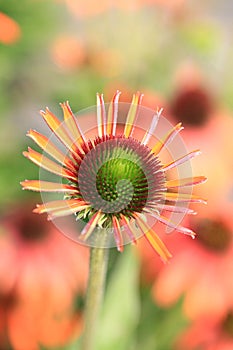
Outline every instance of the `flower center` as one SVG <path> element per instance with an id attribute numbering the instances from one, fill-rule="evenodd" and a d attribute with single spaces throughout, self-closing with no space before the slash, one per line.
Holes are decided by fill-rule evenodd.
<path id="1" fill-rule="evenodd" d="M 226 250 L 231 242 L 232 238 L 232 234 L 223 222 L 219 221 L 212 221 L 210 220 L 206 219 L 201 221 L 198 225 L 196 229 L 199 234 L 198 234 L 197 238 L 200 243 L 210 250 L 218 252 L 221 252 Z"/>
<path id="2" fill-rule="evenodd" d="M 175 118 L 180 121 L 185 125 L 196 126 L 200 126 L 204 124 L 208 118 L 211 108 L 211 103 L 210 98 L 208 94 L 204 89 L 200 88 L 193 88 L 182 91 L 176 95 L 171 103 L 171 111 Z"/>
<path id="3" fill-rule="evenodd" d="M 78 184 L 81 195 L 85 201 L 89 202 L 91 206 L 95 211 L 100 210 L 104 213 L 110 215 L 118 215 L 122 214 L 131 218 L 134 212 L 142 212 L 146 204 L 151 201 L 162 198 L 158 191 L 163 188 L 164 180 L 164 174 L 160 172 L 161 166 L 157 158 L 153 155 L 148 147 L 140 144 L 141 143 L 132 138 L 127 139 L 120 136 L 115 138 L 106 140 L 98 140 L 98 144 L 85 155 L 80 165 L 78 172 Z"/>

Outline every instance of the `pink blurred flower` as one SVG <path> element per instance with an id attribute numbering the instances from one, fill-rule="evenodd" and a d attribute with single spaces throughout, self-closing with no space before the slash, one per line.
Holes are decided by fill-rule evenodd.
<path id="1" fill-rule="evenodd" d="M 16 21 L 5 14 L 1 12 L 0 13 L 0 43 L 7 44 L 12 44 L 16 42 L 20 39 L 21 34 L 21 30 L 19 25 Z"/>
<path id="2" fill-rule="evenodd" d="M 73 308 L 74 299 L 76 295 L 84 292 L 88 271 L 88 253 L 87 249 L 76 244 L 59 233 L 54 226 L 43 218 L 31 213 L 31 206 L 23 204 L 1 219 L 0 253 L 1 257 L 0 264 L 0 338 L 6 335 L 15 350 L 30 350 L 39 349 L 39 343 L 49 346 L 59 345 L 67 341 L 72 335 L 79 334 L 81 330 L 81 318 L 79 314 L 75 314 Z"/>
<path id="3" fill-rule="evenodd" d="M 180 350 L 233 350 L 233 314 L 229 313 L 226 317 L 220 320 L 216 321 L 209 317 L 202 319 L 198 320 L 185 332 L 181 336 L 177 344 L 177 349 Z"/>
<path id="4" fill-rule="evenodd" d="M 83 42 L 79 39 L 73 36 L 69 35 L 62 35 L 57 37 L 53 43 L 51 47 L 51 55 L 52 59 L 56 65 L 63 69 L 68 70 L 78 69 L 80 67 L 86 62 L 87 56 L 86 58 L 87 53 Z"/>
<path id="5" fill-rule="evenodd" d="M 182 134 L 185 144 L 188 149 L 198 147 L 202 150 L 202 156 L 197 159 L 193 163 L 193 171 L 200 173 L 204 172 L 208 179 L 206 185 L 197 189 L 197 193 L 208 199 L 208 211 L 215 208 L 217 203 L 223 203 L 228 201 L 229 191 L 233 184 L 232 180 L 233 168 L 233 141 L 232 137 L 233 131 L 233 116 L 222 108 L 218 106 L 217 98 L 211 88 L 204 82 L 204 78 L 198 68 L 190 64 L 182 66 L 178 71 L 176 78 L 176 86 L 169 105 L 170 115 L 171 122 L 182 121 L 184 128 Z"/>
<path id="6" fill-rule="evenodd" d="M 229 309 L 233 308 L 233 282 L 230 277 L 233 273 L 233 224 L 226 207 L 224 210 L 216 209 L 216 213 L 212 213 L 194 220 L 190 223 L 189 227 L 196 230 L 197 234 L 196 240 L 192 241 L 183 236 L 180 237 L 173 235 L 169 239 L 168 245 L 174 256 L 172 263 L 160 269 L 153 286 L 153 295 L 156 301 L 163 306 L 169 306 L 175 303 L 184 293 L 184 312 L 189 318 L 194 319 L 207 315 L 212 317 L 218 319 L 227 315 Z"/>

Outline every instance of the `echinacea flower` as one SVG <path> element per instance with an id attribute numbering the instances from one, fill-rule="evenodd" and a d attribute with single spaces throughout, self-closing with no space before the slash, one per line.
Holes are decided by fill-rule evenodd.
<path id="1" fill-rule="evenodd" d="M 44 169 L 65 179 L 67 183 L 59 183 L 37 180 L 26 180 L 21 183 L 24 189 L 45 192 L 58 192 L 66 195 L 62 199 L 48 202 L 38 205 L 34 213 L 48 213 L 49 219 L 55 219 L 73 214 L 76 219 L 85 223 L 78 237 L 79 241 L 88 244 L 88 239 L 103 229 L 113 236 L 118 250 L 122 251 L 126 240 L 135 242 L 139 234 L 144 235 L 163 260 L 166 261 L 172 256 L 152 228 L 152 223 L 159 221 L 171 228 L 188 235 L 195 236 L 193 231 L 178 225 L 165 216 L 161 214 L 161 210 L 186 215 L 194 212 L 186 207 L 187 202 L 202 202 L 201 198 L 190 193 L 183 193 L 179 190 L 205 181 L 205 177 L 201 176 L 195 177 L 168 179 L 166 175 L 168 170 L 175 168 L 199 154 L 199 150 L 193 151 L 165 164 L 160 162 L 160 152 L 168 146 L 182 129 L 180 123 L 167 132 L 165 136 L 155 141 L 155 129 L 158 123 L 162 119 L 161 110 L 156 112 L 140 109 L 140 105 L 143 95 L 138 92 L 133 97 L 130 107 L 120 113 L 118 102 L 121 92 L 117 91 L 106 112 L 103 95 L 97 94 L 97 111 L 92 123 L 96 120 L 97 126 L 83 134 L 78 120 L 70 109 L 68 102 L 61 104 L 64 115 L 64 124 L 47 108 L 40 113 L 56 137 L 67 147 L 67 154 L 63 154 L 48 138 L 33 130 L 28 131 L 28 135 L 48 154 L 54 158 L 56 162 L 30 148 L 23 154 L 30 160 Z M 144 131 L 146 124 L 148 128 Z"/>
<path id="2" fill-rule="evenodd" d="M 231 309 L 227 315 L 227 316 L 219 320 L 214 320 L 210 317 L 202 318 L 194 322 L 179 338 L 175 347 L 175 349 L 180 350 L 233 350 L 233 314 Z"/>
<path id="3" fill-rule="evenodd" d="M 32 213 L 32 206 L 27 203 L 22 203 L 18 206 L 10 210 L 0 220 L 0 253 L 1 257 L 0 262 L 0 348 L 6 350 L 8 341 L 14 350 L 39 350 L 41 345 L 48 346 L 59 346 L 65 343 L 75 336 L 79 335 L 82 329 L 82 319 L 80 311 L 74 311 L 75 296 L 84 294 L 88 272 L 88 249 L 76 244 L 62 235 L 52 223 L 39 216 Z"/>

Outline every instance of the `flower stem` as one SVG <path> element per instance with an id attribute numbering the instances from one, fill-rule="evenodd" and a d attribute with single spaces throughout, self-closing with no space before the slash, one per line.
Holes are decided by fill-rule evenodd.
<path id="1" fill-rule="evenodd" d="M 82 343 L 82 350 L 93 350 L 95 347 L 95 338 L 96 330 L 100 308 L 104 292 L 106 275 L 108 261 L 109 249 L 105 248 L 93 247 L 92 246 L 90 255 L 89 276 L 87 291 L 85 307 L 85 323 L 83 336 Z M 103 237 L 105 234 L 104 229 L 103 231 Z"/>

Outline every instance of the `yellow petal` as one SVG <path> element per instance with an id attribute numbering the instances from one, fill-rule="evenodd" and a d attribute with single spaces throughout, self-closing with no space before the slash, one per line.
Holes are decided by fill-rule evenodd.
<path id="1" fill-rule="evenodd" d="M 195 185 L 200 184 L 206 181 L 208 179 L 204 176 L 195 176 L 197 177 L 192 177 L 180 179 L 172 180 L 167 181 L 165 185 L 167 188 L 171 188 L 182 187 Z"/>
<path id="2" fill-rule="evenodd" d="M 135 120 L 137 116 L 138 108 L 141 103 L 141 101 L 143 96 L 144 95 L 139 92 L 137 92 L 137 93 L 133 95 L 133 97 L 129 111 L 127 115 L 126 123 L 125 124 L 124 135 L 127 139 L 130 136 L 133 130 Z"/>
<path id="3" fill-rule="evenodd" d="M 74 145 L 74 140 L 72 140 L 68 133 L 62 124 L 56 116 L 47 108 L 46 107 L 46 111 L 40 111 L 40 112 L 47 124 L 50 128 L 56 135 L 67 148 L 70 151 L 74 153 L 76 153 L 76 149 L 77 145 L 75 143 Z"/>
<path id="4" fill-rule="evenodd" d="M 146 222 L 140 218 L 140 217 L 137 213 L 136 217 L 136 221 L 140 229 L 141 229 L 148 241 L 155 250 L 159 255 L 164 262 L 168 262 L 168 261 L 172 256 L 165 245 L 152 228 L 150 228 Z"/>
<path id="5" fill-rule="evenodd" d="M 171 129 L 167 135 L 162 140 L 158 140 L 154 147 L 152 149 L 152 153 L 154 153 L 156 155 L 174 139 L 174 138 L 183 128 L 181 123 L 178 123 L 175 127 Z"/>
<path id="6" fill-rule="evenodd" d="M 60 104 L 63 111 L 64 120 L 69 131 L 72 137 L 75 141 L 76 142 L 80 142 L 85 143 L 86 141 L 85 137 L 82 132 L 77 120 L 72 111 L 69 105 L 69 102 L 67 101 L 64 103 L 62 103 Z"/>
<path id="7" fill-rule="evenodd" d="M 166 192 L 162 195 L 164 195 L 165 200 L 172 201 L 194 202 L 198 202 L 206 204 L 207 202 L 206 200 L 196 195 L 192 194 L 181 193 L 171 192 Z"/>

